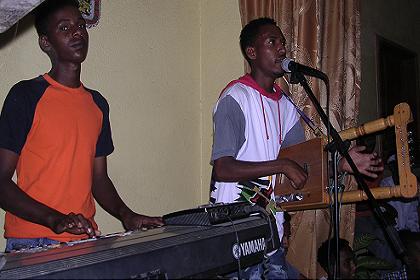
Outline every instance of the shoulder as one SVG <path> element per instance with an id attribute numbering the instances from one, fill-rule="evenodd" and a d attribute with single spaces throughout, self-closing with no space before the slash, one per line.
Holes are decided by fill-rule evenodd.
<path id="1" fill-rule="evenodd" d="M 230 103 L 232 105 L 239 106 L 243 111 L 247 107 L 248 107 L 250 103 L 253 103 L 249 100 L 254 99 L 255 99 L 255 94 L 259 93 L 251 87 L 248 86 L 244 84 L 238 82 L 224 89 L 224 90 L 220 96 L 215 109 L 219 106 L 217 105 L 226 101 Z"/>
<path id="2" fill-rule="evenodd" d="M 285 94 L 283 94 L 280 100 L 281 107 L 284 114 L 289 117 L 295 120 L 298 119 L 299 119 L 299 113 L 298 113 L 296 105 L 295 105 L 290 97 Z"/>
<path id="3" fill-rule="evenodd" d="M 98 91 L 94 89 L 89 88 L 85 86 L 84 85 L 84 89 L 89 92 L 92 96 L 94 98 L 102 101 L 103 102 L 107 102 L 105 97 Z"/>
<path id="4" fill-rule="evenodd" d="M 224 116 L 221 118 L 225 118 L 228 116 L 243 115 L 242 109 L 237 100 L 236 100 L 230 95 L 226 95 L 218 101 L 218 103 L 215 109 L 215 115 L 222 116 Z"/>
<path id="5" fill-rule="evenodd" d="M 241 104 L 243 104 L 241 97 L 242 96 L 246 95 L 245 92 L 247 90 L 242 87 L 245 85 L 239 84 L 234 84 L 224 90 L 218 100 L 214 109 L 214 112 L 224 112 L 224 114 L 229 114 L 236 113 L 238 110 L 241 111 Z"/>
<path id="6" fill-rule="evenodd" d="M 293 101 L 290 96 L 283 92 L 283 94 L 281 98 L 281 101 L 284 107 L 288 110 L 292 112 L 297 112 L 296 107 Z"/>
<path id="7" fill-rule="evenodd" d="M 36 104 L 49 85 L 47 81 L 41 76 L 28 80 L 23 80 L 15 84 L 10 90 L 7 96 L 5 101 L 5 105 L 31 103 Z"/>
<path id="8" fill-rule="evenodd" d="M 246 85 L 239 82 L 225 88 L 220 97 L 220 98 L 224 98 L 224 97 L 229 95 L 235 98 L 235 99 L 238 98 L 246 96 L 245 93 L 249 93 L 248 94 L 253 91 L 255 91 L 252 88 Z"/>
<path id="9" fill-rule="evenodd" d="M 17 97 L 26 97 L 32 93 L 39 91 L 45 91 L 45 90 L 49 85 L 47 81 L 41 76 L 28 80 L 23 80 L 15 84 L 11 89 L 9 95 L 11 95 Z"/>
<path id="10" fill-rule="evenodd" d="M 101 109 L 109 110 L 109 106 L 107 101 L 106 99 L 99 91 L 85 87 L 84 87 L 86 91 L 87 91 L 91 94 L 94 101 Z"/>

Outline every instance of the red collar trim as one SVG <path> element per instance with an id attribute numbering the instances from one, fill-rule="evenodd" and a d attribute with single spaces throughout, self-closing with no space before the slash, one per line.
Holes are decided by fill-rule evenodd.
<path id="1" fill-rule="evenodd" d="M 273 93 L 269 93 L 262 88 L 257 83 L 252 77 L 250 74 L 246 74 L 238 79 L 230 82 L 223 90 L 222 93 L 228 88 L 232 86 L 237 83 L 241 83 L 250 87 L 256 90 L 262 95 L 266 97 L 276 101 L 280 100 L 283 94 L 283 92 L 279 85 L 275 83 L 274 84 L 273 88 L 275 92 Z"/>

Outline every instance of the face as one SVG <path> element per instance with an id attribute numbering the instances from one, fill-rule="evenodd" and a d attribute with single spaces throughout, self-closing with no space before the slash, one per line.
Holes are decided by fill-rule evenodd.
<path id="1" fill-rule="evenodd" d="M 66 6 L 51 15 L 48 23 L 47 34 L 40 37 L 40 46 L 50 57 L 53 63 L 57 64 L 69 62 L 74 63 L 82 63 L 86 58 L 88 50 L 88 34 L 86 28 L 86 23 L 77 7 Z"/>
<path id="2" fill-rule="evenodd" d="M 283 75 L 284 71 L 281 66 L 281 62 L 285 57 L 286 53 L 285 44 L 285 39 L 279 27 L 269 24 L 268 25 L 264 25 L 259 28 L 259 31 L 253 46 L 247 47 L 246 52 L 250 60 L 252 70 L 261 72 L 268 76 L 277 78 Z"/>

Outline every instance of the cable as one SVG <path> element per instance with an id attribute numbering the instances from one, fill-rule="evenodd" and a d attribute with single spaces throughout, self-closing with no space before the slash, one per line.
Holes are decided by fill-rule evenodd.
<path id="1" fill-rule="evenodd" d="M 236 243 L 238 246 L 239 251 L 240 249 L 240 244 L 239 239 L 238 232 L 233 221 L 230 217 L 231 216 L 227 215 L 226 216 L 229 220 L 231 223 L 232 227 L 233 227 L 236 239 Z M 240 258 L 241 256 L 239 253 L 239 256 L 237 260 L 237 264 L 238 268 L 237 272 L 238 276 L 238 279 L 242 279 L 242 271 Z"/>
<path id="2" fill-rule="evenodd" d="M 260 195 L 263 199 L 267 201 L 267 204 L 265 208 L 266 211 L 271 211 L 270 207 L 271 207 L 273 203 L 276 203 L 272 199 L 267 197 L 264 193 L 262 193 L 260 189 L 256 186 L 253 188 L 252 189 L 248 187 L 242 185 L 240 186 L 236 186 L 240 189 L 244 189 L 255 192 L 256 194 Z M 251 204 L 255 204 L 248 200 L 247 201 Z M 259 206 L 263 209 L 264 207 Z"/>
<path id="3" fill-rule="evenodd" d="M 328 277 L 333 279 L 337 279 L 337 273 L 339 273 L 339 267 L 338 269 L 339 263 L 336 261 L 340 258 L 336 256 L 339 254 L 339 244 L 334 247 L 338 252 L 335 252 L 336 258 L 335 264 L 333 267 L 330 260 L 331 250 L 331 236 L 332 230 L 333 218 L 335 218 L 337 222 L 335 223 L 339 223 L 341 214 L 342 203 L 342 199 L 344 194 L 344 187 L 342 183 L 337 181 L 338 182 L 334 182 L 333 186 L 330 190 L 328 193 L 330 197 L 331 202 L 329 206 L 330 214 L 330 225 L 328 237 L 328 248 L 327 252 L 328 252 L 327 256 L 328 264 Z M 332 213 L 334 203 L 338 203 L 338 209 L 337 213 Z M 335 194 L 334 190 L 340 193 L 340 197 L 336 196 L 337 200 L 332 198 L 332 194 Z M 336 152 L 335 157 L 336 162 L 339 157 Z M 334 237 L 339 239 L 339 236 L 337 237 L 335 233 Z M 338 187 L 334 187 L 336 185 Z"/>
<path id="4" fill-rule="evenodd" d="M 269 213 L 273 213 L 273 218 L 275 223 L 275 216 L 273 212 L 271 210 L 272 203 L 274 202 L 263 193 L 261 191 L 256 185 L 253 189 L 250 188 L 242 185 L 237 188 L 244 189 L 255 192 L 255 193 L 260 195 L 262 198 L 268 202 L 266 208 L 262 207 L 257 204 L 260 210 L 258 214 L 262 214 L 266 220 L 269 226 L 270 230 L 270 235 L 269 239 L 267 239 L 263 254 L 263 260 L 262 265 L 263 269 L 262 278 L 265 279 L 265 277 L 269 272 L 268 266 L 270 261 L 267 251 L 268 246 L 269 242 L 273 242 L 273 249 L 275 246 L 274 235 L 273 226 L 270 220 L 271 214 Z M 248 201 L 251 203 L 253 202 Z"/>
<path id="5" fill-rule="evenodd" d="M 267 250 L 268 249 L 268 245 L 271 241 L 273 244 L 273 248 L 275 247 L 274 232 L 273 225 L 272 225 L 270 212 L 269 212 L 263 207 L 256 205 L 258 210 L 258 212 L 254 212 L 259 214 L 267 223 L 269 227 L 269 237 L 265 239 L 265 244 L 263 254 L 263 259 L 262 263 L 263 271 L 262 276 L 264 280 L 264 275 L 265 275 L 269 272 L 268 270 L 269 258 Z M 240 243 L 239 240 L 238 232 L 233 221 L 229 215 L 225 214 L 226 218 L 231 222 L 232 226 L 234 229 L 237 245 L 239 246 Z M 240 259 L 240 255 L 237 260 L 237 269 L 238 279 L 242 279 L 242 269 Z M 274 215 L 272 219 L 275 219 Z M 246 187 L 245 187 L 243 188 L 250 189 Z M 240 247 L 238 247 L 239 249 L 240 251 Z"/>
<path id="6" fill-rule="evenodd" d="M 338 194 L 336 197 L 336 192 L 340 192 L 341 183 L 340 185 L 334 176 L 333 181 L 329 178 L 330 185 L 328 193 L 330 198 L 330 203 L 329 207 L 330 215 L 330 224 L 328 238 L 327 256 L 328 264 L 328 277 L 332 279 L 337 279 L 338 264 L 337 259 L 340 258 L 336 256 L 340 253 L 335 252 L 334 254 L 336 257 L 334 262 L 331 262 L 331 245 L 332 233 L 333 229 L 332 225 L 339 226 L 340 215 L 341 207 L 341 202 L 343 194 L 342 191 L 340 199 L 338 199 Z M 337 166 L 339 157 L 338 153 L 333 153 L 333 165 Z M 339 236 L 337 237 L 339 234 L 335 227 L 334 229 L 334 236 L 335 242 L 338 240 Z M 336 212 L 334 207 L 338 202 L 339 204 L 337 207 L 338 211 Z M 338 243 L 332 248 L 339 249 Z"/>
<path id="7" fill-rule="evenodd" d="M 274 233 L 272 224 L 270 219 L 270 215 L 266 210 L 261 207 L 261 211 L 260 214 L 264 214 L 263 215 L 267 222 L 269 226 L 270 230 L 270 235 L 269 239 L 266 240 L 266 245 L 264 249 L 263 256 L 263 260 L 262 264 L 263 268 L 262 279 L 266 279 L 266 276 L 269 272 L 268 265 L 270 261 L 267 252 L 267 250 L 269 242 L 273 242 L 273 249 L 274 247 Z"/>
<path id="8" fill-rule="evenodd" d="M 332 228 L 333 222 L 333 202 L 331 188 L 330 188 L 328 192 L 330 199 L 330 204 L 328 208 L 329 208 L 330 214 L 330 221 L 328 239 L 327 254 L 328 268 L 328 272 L 327 270 L 328 275 L 328 279 L 334 279 L 332 276 L 331 272 L 333 271 L 330 259 L 331 254 L 330 253 L 331 243 L 331 239 L 333 227 Z"/>

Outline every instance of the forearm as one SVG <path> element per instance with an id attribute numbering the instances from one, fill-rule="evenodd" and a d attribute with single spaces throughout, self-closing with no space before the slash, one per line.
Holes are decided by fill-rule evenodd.
<path id="1" fill-rule="evenodd" d="M 134 213 L 123 201 L 116 190 L 111 180 L 108 176 L 103 177 L 95 179 L 93 183 L 92 190 L 95 199 L 103 209 L 116 218 L 122 220 L 125 215 Z"/>
<path id="2" fill-rule="evenodd" d="M 49 207 L 37 201 L 28 195 L 24 192 L 10 179 L 0 179 L 0 205 L 4 210 L 9 212 L 25 220 L 51 228 L 54 226 L 54 221 L 65 215 L 56 210 Z"/>
<path id="3" fill-rule="evenodd" d="M 253 179 L 265 176 L 267 176 L 279 173 L 285 173 L 287 170 L 289 163 L 290 163 L 288 159 L 278 159 L 269 161 L 257 162 L 242 161 L 236 160 L 231 157 L 223 157 L 216 160 L 214 164 L 214 171 L 215 179 L 219 181 L 230 182 L 237 182 L 237 181 Z"/>

